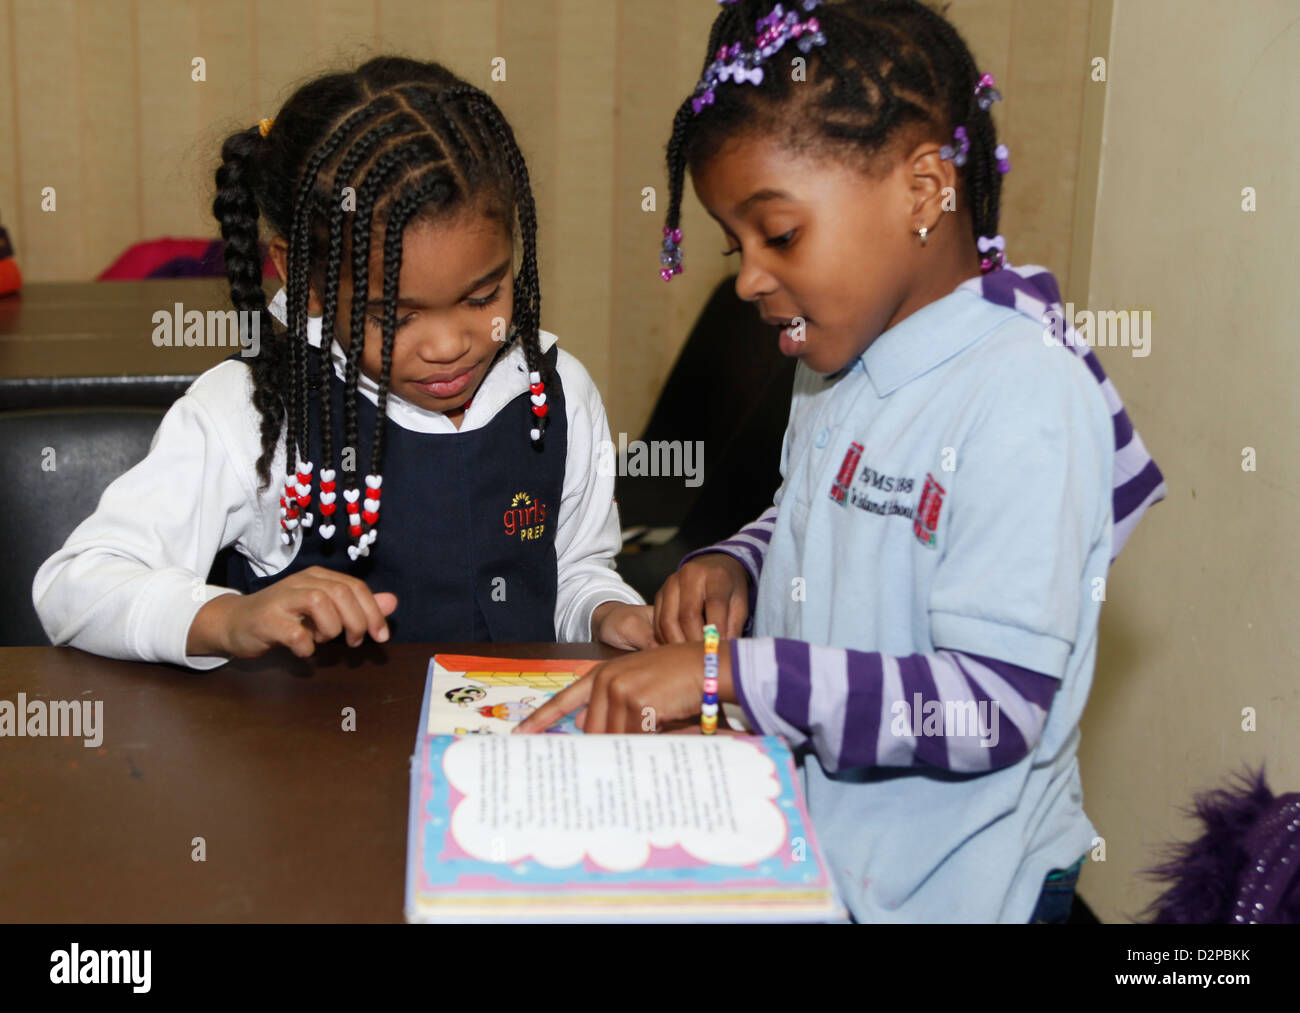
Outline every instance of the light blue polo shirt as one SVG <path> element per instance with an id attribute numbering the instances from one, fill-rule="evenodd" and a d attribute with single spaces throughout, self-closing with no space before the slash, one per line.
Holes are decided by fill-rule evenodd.
<path id="1" fill-rule="evenodd" d="M 1095 830 L 1084 813 L 1077 757 L 1078 725 L 1093 676 L 1099 615 L 1111 549 L 1114 428 L 1099 386 L 1076 355 L 1045 342 L 1041 323 L 962 289 L 928 305 L 879 337 L 846 371 L 829 378 L 799 365 L 783 452 L 777 521 L 758 584 L 753 635 L 795 638 L 815 644 L 900 655 L 950 649 L 997 658 L 1062 680 L 1037 747 L 1011 767 L 979 775 L 953 774 L 932 767 L 868 768 L 829 774 L 812 751 L 801 758 L 810 811 L 843 897 L 859 921 L 1028 921 L 1048 871 L 1069 866 L 1094 845 Z"/>

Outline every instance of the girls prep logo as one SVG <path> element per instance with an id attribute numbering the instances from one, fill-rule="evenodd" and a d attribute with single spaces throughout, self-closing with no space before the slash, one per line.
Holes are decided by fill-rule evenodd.
<path id="1" fill-rule="evenodd" d="M 544 533 L 547 510 L 545 503 L 522 491 L 513 496 L 509 508 L 503 513 L 503 532 L 508 537 L 518 536 L 521 541 L 540 539 Z"/>

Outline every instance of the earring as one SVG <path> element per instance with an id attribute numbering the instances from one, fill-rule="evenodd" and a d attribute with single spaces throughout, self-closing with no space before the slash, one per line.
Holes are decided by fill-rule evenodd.
<path id="1" fill-rule="evenodd" d="M 928 227 L 923 226 L 919 229 L 918 233 L 920 237 L 921 244 L 923 247 L 926 245 L 928 236 Z"/>

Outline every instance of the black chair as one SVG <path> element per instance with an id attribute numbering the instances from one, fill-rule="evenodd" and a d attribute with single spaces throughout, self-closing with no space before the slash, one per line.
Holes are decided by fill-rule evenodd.
<path id="1" fill-rule="evenodd" d="M 695 323 L 640 439 L 651 447 L 657 441 L 702 441 L 704 448 L 703 483 L 694 488 L 686 486 L 684 478 L 620 475 L 615 482 L 622 527 L 678 528 L 670 539 L 647 549 L 628 544 L 616 562 L 625 580 L 650 600 L 687 552 L 727 537 L 767 509 L 780 482 L 780 451 L 789 410 L 795 361 L 782 355 L 778 346 L 779 328 L 763 323 L 755 305 L 741 300 L 735 293 L 735 276 L 720 282 Z"/>
<path id="2" fill-rule="evenodd" d="M 164 412 L 160 407 L 55 409 L 0 412 L 0 470 L 15 495 L 16 517 L 11 519 L 9 536 L 0 541 L 0 562 L 6 575 L 0 594 L 0 646 L 49 645 L 32 603 L 32 584 L 37 569 L 63 543 L 74 528 L 92 512 L 109 483 L 144 458 Z"/>

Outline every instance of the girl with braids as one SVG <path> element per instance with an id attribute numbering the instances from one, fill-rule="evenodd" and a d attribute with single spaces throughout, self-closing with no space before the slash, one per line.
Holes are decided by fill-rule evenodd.
<path id="1" fill-rule="evenodd" d="M 857 921 L 1061 921 L 1068 915 L 1079 865 L 1097 836 L 1083 809 L 1076 745 L 1096 655 L 1098 619 L 1109 565 L 1145 508 L 1164 495 L 1163 481 L 1091 351 L 1065 326 L 1055 281 L 1043 268 L 1011 268 L 997 224 L 1002 175 L 1011 167 L 989 112 L 1001 96 L 948 21 L 914 0 L 743 2 L 723 6 L 712 31 L 701 81 L 677 112 L 667 152 L 672 191 L 660 266 L 667 281 L 683 268 L 679 212 L 685 173 L 741 263 L 736 291 L 780 329 L 780 350 L 799 359 L 775 505 L 733 538 L 689 556 L 656 596 L 656 626 L 664 646 L 605 663 L 538 710 L 520 729 L 533 732 L 581 706 L 586 731 L 637 731 L 642 707 L 713 730 L 720 705 L 732 725 L 784 736 L 797 746 L 810 809 L 845 901 Z M 706 670 L 702 646 L 720 638 L 728 638 Z"/>
<path id="2" fill-rule="evenodd" d="M 653 644 L 650 608 L 612 569 L 621 540 L 611 477 L 597 469 L 598 449 L 610 438 L 602 402 L 585 369 L 540 328 L 535 212 L 526 167 L 511 130 L 492 100 L 436 64 L 377 57 L 351 73 L 326 75 L 299 88 L 275 118 L 234 134 L 223 145 L 213 210 L 222 228 L 233 305 L 260 321 L 260 354 L 250 361 L 237 355 L 201 376 L 167 413 L 147 458 L 108 488 L 97 511 L 37 573 L 33 597 L 51 639 L 110 656 L 210 667 L 284 644 L 301 657 L 342 633 L 353 647 L 363 641 L 600 640 L 626 649 Z M 262 220 L 272 234 L 271 253 L 285 286 L 269 306 L 262 290 L 258 238 Z M 204 580 L 220 549 L 236 549 L 227 588 Z M 523 249 L 515 274 L 515 239 Z"/>

